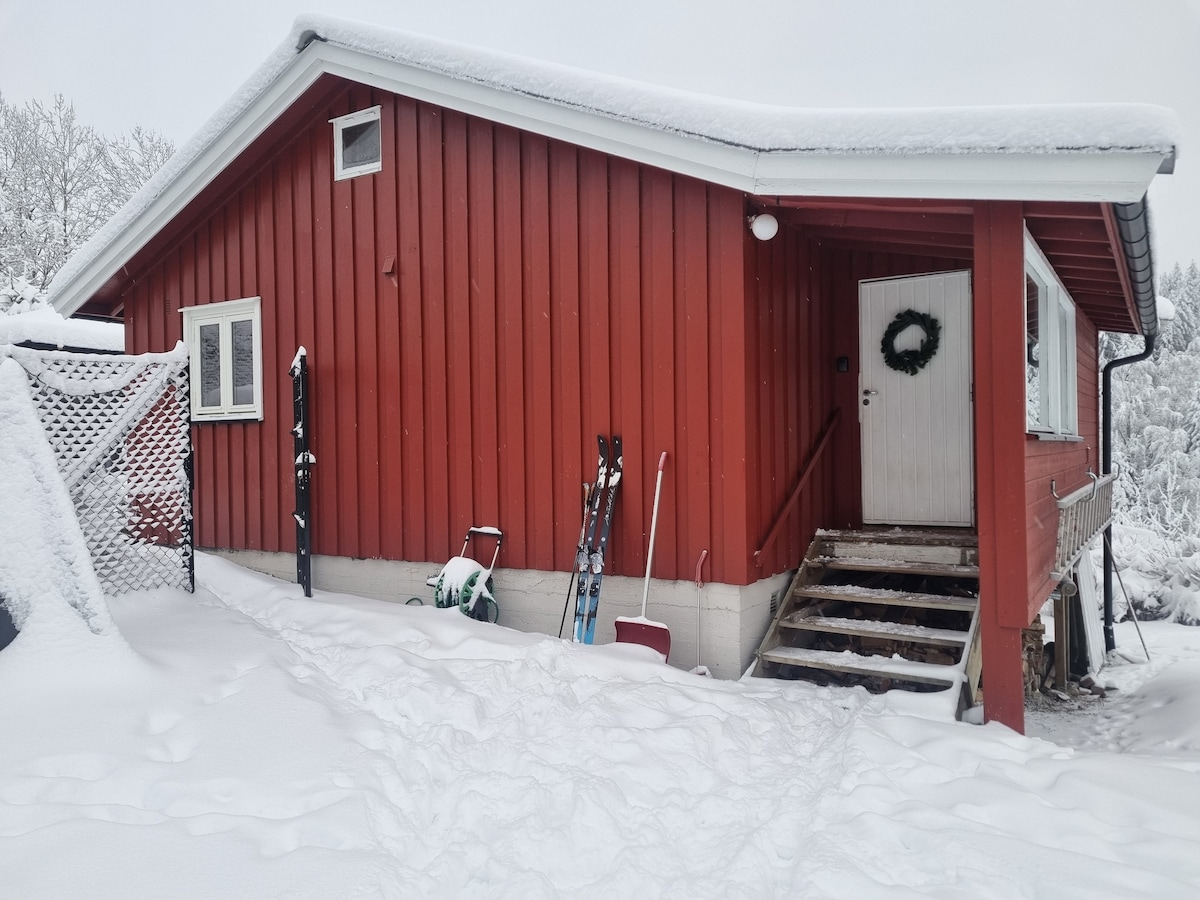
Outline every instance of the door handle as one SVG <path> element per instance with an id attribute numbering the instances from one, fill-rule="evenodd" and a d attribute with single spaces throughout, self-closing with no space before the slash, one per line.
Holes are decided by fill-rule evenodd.
<path id="1" fill-rule="evenodd" d="M 871 396 L 876 395 L 879 393 L 877 390 L 867 389 L 863 389 L 863 396 Z"/>

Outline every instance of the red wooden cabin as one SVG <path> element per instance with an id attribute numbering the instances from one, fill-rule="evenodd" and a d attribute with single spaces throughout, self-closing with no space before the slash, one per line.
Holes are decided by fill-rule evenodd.
<path id="1" fill-rule="evenodd" d="M 705 549 L 705 663 L 729 678 L 745 669 L 771 617 L 770 604 L 820 528 L 858 528 L 866 521 L 974 528 L 979 540 L 981 619 L 988 716 L 1021 728 L 1020 635 L 1053 588 L 1054 479 L 1061 493 L 1086 483 L 1099 455 L 1096 360 L 1099 331 L 1152 332 L 1156 327 L 1149 260 L 1139 234 L 1148 182 L 1174 158 L 1173 120 L 1161 110 L 1132 107 L 821 113 L 737 106 L 499 57 L 325 19 L 298 23 L 292 45 L 280 53 L 53 283 L 57 308 L 124 314 L 129 352 L 166 350 L 187 335 L 193 355 L 209 344 L 222 365 L 195 370 L 196 542 L 268 571 L 290 573 L 294 544 L 289 364 L 299 344 L 307 347 L 313 398 L 315 584 L 395 599 L 427 593 L 424 578 L 455 553 L 469 524 L 498 524 L 506 535 L 495 583 L 508 624 L 556 633 L 580 527 L 582 484 L 593 476 L 597 432 L 623 436 L 626 480 L 613 531 L 613 587 L 606 588 L 601 629 L 639 600 L 657 459 L 668 450 L 650 614 L 673 625 L 681 659 L 695 656 L 693 566 Z M 966 393 L 966 417 L 932 418 L 916 441 L 904 415 L 874 425 L 873 451 L 864 452 L 864 372 L 880 341 L 876 323 L 860 342 L 860 285 L 925 274 L 967 272 L 959 327 L 944 330 L 937 356 L 967 375 L 936 374 L 945 391 Z M 1050 354 L 1049 322 L 1027 303 L 1027 277 L 1050 278 L 1071 300 L 1052 314 L 1060 344 L 1043 388 L 1049 413 L 1026 412 L 1030 321 L 1043 323 L 1042 354 Z M 941 448 L 953 445 L 965 496 L 956 510 L 888 507 L 899 484 L 947 482 Z M 832 419 L 833 430 L 794 505 L 785 503 Z M 755 239 L 747 220 L 769 212 L 780 224 L 773 240 Z M 904 119 L 923 118 L 929 138 L 905 138 Z"/>

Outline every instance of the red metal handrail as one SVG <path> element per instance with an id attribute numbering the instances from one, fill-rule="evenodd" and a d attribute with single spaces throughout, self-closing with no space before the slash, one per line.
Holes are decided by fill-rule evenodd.
<path id="1" fill-rule="evenodd" d="M 754 552 L 755 566 L 762 567 L 761 557 L 773 544 L 782 530 L 784 522 L 793 510 L 831 437 L 840 418 L 840 407 L 833 410 L 811 455 L 799 478 L 795 487 L 777 515 L 771 528 L 759 549 Z"/>

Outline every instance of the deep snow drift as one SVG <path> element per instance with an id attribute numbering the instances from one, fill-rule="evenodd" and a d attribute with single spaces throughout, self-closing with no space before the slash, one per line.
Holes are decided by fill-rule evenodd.
<path id="1" fill-rule="evenodd" d="M 135 652 L 63 657 L 49 630 L 23 632 L 0 656 L 0 882 L 4 895 L 23 898 L 506 897 L 1186 897 L 1200 892 L 1200 630 L 1156 622 L 1146 628 L 1156 662 L 1105 670 L 1123 691 L 1095 704 L 1076 734 L 1060 727 L 1057 740 L 1080 743 L 1078 751 L 992 726 L 978 727 L 925 717 L 886 698 L 796 684 L 714 681 L 662 666 L 651 651 L 635 646 L 581 646 L 469 620 L 457 612 L 320 593 L 306 601 L 299 589 L 201 555 L 198 593 L 143 592 L 110 599 L 113 618 Z"/>

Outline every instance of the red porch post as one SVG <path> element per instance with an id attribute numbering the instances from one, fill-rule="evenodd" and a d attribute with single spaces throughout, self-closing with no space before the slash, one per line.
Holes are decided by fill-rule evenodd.
<path id="1" fill-rule="evenodd" d="M 1025 320 L 1023 244 L 1023 208 L 1021 202 L 989 201 L 975 204 L 974 220 L 973 339 L 980 594 L 985 716 L 1023 733 L 1024 723 L 1021 629 L 1027 624 L 1028 564 L 1025 505 Z"/>

